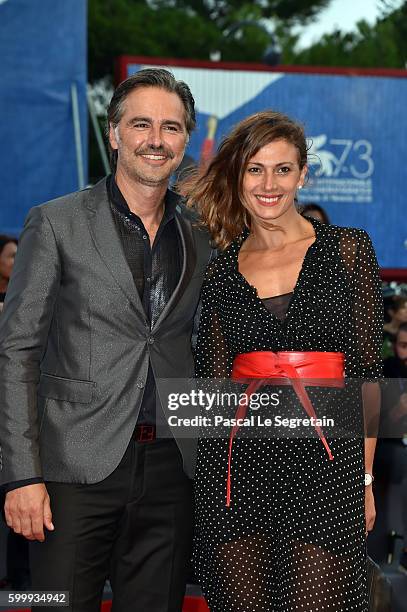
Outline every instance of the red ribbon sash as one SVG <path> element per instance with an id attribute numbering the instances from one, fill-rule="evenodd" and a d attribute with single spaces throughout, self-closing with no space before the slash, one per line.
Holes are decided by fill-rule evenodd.
<path id="1" fill-rule="evenodd" d="M 307 415 L 316 419 L 317 417 L 305 386 L 344 387 L 344 354 L 334 352 L 303 352 L 287 351 L 281 352 L 259 351 L 237 355 L 234 360 L 231 379 L 237 381 L 251 380 L 245 392 L 245 401 L 240 403 L 235 415 L 235 419 L 242 419 L 246 417 L 251 395 L 261 387 L 269 383 L 272 378 L 275 384 L 290 384 L 294 389 Z M 233 441 L 239 429 L 239 425 L 235 425 L 231 431 L 229 442 L 226 506 L 230 508 L 231 498 L 231 465 Z M 327 441 L 320 426 L 315 425 L 315 429 L 327 452 L 329 459 L 334 459 Z"/>

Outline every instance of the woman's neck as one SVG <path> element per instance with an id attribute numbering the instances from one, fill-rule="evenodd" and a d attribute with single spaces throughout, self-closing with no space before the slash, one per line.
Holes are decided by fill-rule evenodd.
<path id="1" fill-rule="evenodd" d="M 313 237 L 315 233 L 312 224 L 303 217 L 296 211 L 289 218 L 279 219 L 268 227 L 263 226 L 258 223 L 253 223 L 250 234 L 247 241 L 249 249 L 258 250 L 271 250 L 275 251 L 284 249 L 286 245 L 288 245 L 304 239 Z"/>

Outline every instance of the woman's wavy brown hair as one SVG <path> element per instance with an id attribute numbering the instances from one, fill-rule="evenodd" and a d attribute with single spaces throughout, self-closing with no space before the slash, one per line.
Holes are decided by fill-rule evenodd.
<path id="1" fill-rule="evenodd" d="M 250 228 L 250 216 L 244 204 L 243 193 L 243 180 L 245 171 L 249 161 L 262 147 L 276 140 L 284 140 L 294 145 L 298 151 L 298 159 L 300 170 L 307 164 L 307 145 L 303 126 L 281 113 L 269 110 L 253 114 L 237 124 L 229 135 L 225 137 L 207 168 L 194 172 L 179 185 L 179 190 L 187 199 L 187 203 L 199 212 L 202 222 L 208 229 L 216 245 L 221 249 L 225 249 L 246 227 Z"/>

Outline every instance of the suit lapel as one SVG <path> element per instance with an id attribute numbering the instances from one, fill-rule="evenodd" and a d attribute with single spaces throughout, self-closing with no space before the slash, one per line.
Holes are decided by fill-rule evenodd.
<path id="1" fill-rule="evenodd" d="M 126 260 L 116 229 L 110 208 L 106 185 L 106 179 L 104 179 L 89 190 L 86 204 L 88 211 L 88 220 L 90 232 L 97 251 L 107 267 L 116 283 L 141 315 L 144 323 L 146 322 L 146 316 L 131 273 Z M 156 330 L 171 311 L 175 308 L 186 289 L 192 277 L 197 259 L 195 241 L 193 235 L 191 222 L 182 215 L 181 208 L 177 205 L 175 219 L 181 242 L 183 258 L 182 270 L 178 284 L 165 307 L 154 325 L 153 329 Z M 169 191 L 169 197 L 179 197 Z"/>
<path id="2" fill-rule="evenodd" d="M 179 281 L 175 289 L 168 302 L 159 316 L 152 330 L 156 330 L 171 311 L 175 308 L 186 289 L 192 277 L 195 268 L 197 255 L 196 250 L 195 241 L 193 236 L 191 222 L 184 218 L 181 213 L 181 209 L 178 205 L 176 208 L 175 219 L 182 246 L 183 262 L 182 269 Z"/>
<path id="3" fill-rule="evenodd" d="M 116 229 L 110 208 L 105 178 L 89 191 L 89 195 L 87 203 L 89 228 L 95 247 L 111 274 L 114 280 L 129 300 L 137 309 L 142 315 L 144 321 L 146 319 L 140 298 L 136 289 L 132 275 L 126 260 L 120 240 Z"/>

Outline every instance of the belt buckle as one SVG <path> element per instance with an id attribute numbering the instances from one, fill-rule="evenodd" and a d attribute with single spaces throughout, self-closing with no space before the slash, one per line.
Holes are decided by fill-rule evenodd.
<path id="1" fill-rule="evenodd" d="M 156 436 L 155 425 L 140 425 L 136 427 L 135 434 L 136 441 L 141 442 L 151 442 L 155 440 Z"/>

